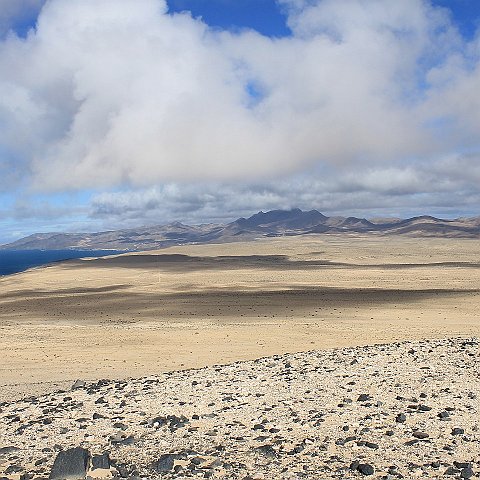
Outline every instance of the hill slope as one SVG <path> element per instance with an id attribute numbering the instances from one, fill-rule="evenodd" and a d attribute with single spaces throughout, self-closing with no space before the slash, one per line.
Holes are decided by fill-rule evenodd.
<path id="1" fill-rule="evenodd" d="M 355 217 L 327 217 L 316 210 L 306 211 L 293 209 L 287 210 L 260 211 L 248 218 L 240 218 L 228 224 L 185 225 L 178 222 L 162 225 L 94 233 L 37 233 L 0 247 L 0 249 L 104 249 L 127 250 L 146 250 L 184 244 L 218 242 L 227 242 L 265 237 L 319 233 L 326 234 L 356 233 L 390 235 L 432 236 L 470 238 L 480 238 L 480 217 L 445 220 L 429 216 L 420 216 L 402 220 L 396 219 L 369 220 Z"/>

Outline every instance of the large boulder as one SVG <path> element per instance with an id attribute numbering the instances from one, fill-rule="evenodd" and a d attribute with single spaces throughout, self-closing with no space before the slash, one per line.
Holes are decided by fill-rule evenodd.
<path id="1" fill-rule="evenodd" d="M 59 453 L 56 458 L 49 477 L 49 480 L 85 480 L 90 457 L 89 451 L 80 447 L 76 447 Z"/>

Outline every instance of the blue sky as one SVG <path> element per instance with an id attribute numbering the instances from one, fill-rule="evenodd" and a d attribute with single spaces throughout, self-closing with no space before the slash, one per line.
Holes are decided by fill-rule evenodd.
<path id="1" fill-rule="evenodd" d="M 162 0 L 149 0 L 100 3 L 90 0 L 5 0 L 0 11 L 0 178 L 0 243 L 37 231 L 91 231 L 180 220 L 187 222 L 224 221 L 270 208 L 317 208 L 326 213 L 364 216 L 432 214 L 449 217 L 479 214 L 480 132 L 478 83 L 480 79 L 480 2 L 476 0 L 451 0 L 388 2 L 345 0 L 168 0 L 168 11 L 161 12 Z"/>
<path id="2" fill-rule="evenodd" d="M 265 35 L 280 37 L 291 35 L 290 30 L 287 25 L 287 18 L 283 10 L 275 0 L 168 0 L 169 9 L 174 12 L 189 11 L 195 16 L 201 16 L 208 25 L 225 29 L 251 28 Z M 480 21 L 480 2 L 476 0 L 434 0 L 434 4 L 450 10 L 463 35 L 467 37 L 472 37 L 477 28 Z"/>
<path id="3" fill-rule="evenodd" d="M 264 35 L 280 37 L 286 36 L 291 33 L 286 24 L 286 17 L 282 12 L 277 3 L 273 0 L 242 0 L 238 1 L 226 0 L 168 0 L 169 10 L 173 12 L 190 11 L 194 17 L 202 17 L 207 24 L 223 29 L 228 29 L 232 30 L 246 28 L 250 28 L 260 32 Z"/>
<path id="4" fill-rule="evenodd" d="M 291 34 L 290 30 L 287 25 L 287 18 L 285 14 L 285 8 L 279 6 L 276 0 L 168 0 L 168 7 L 171 12 L 189 11 L 194 17 L 201 17 L 209 25 L 223 29 L 232 29 L 250 28 L 268 36 L 284 37 Z M 433 4 L 449 9 L 464 36 L 471 37 L 477 29 L 480 19 L 480 2 L 476 0 L 434 0 Z M 24 14 L 19 17 L 12 26 L 18 34 L 24 36 L 29 29 L 35 25 L 38 12 L 36 8 L 24 8 Z"/>
<path id="5" fill-rule="evenodd" d="M 473 0 L 435 0 L 434 3 L 439 6 L 444 7 L 450 10 L 463 35 L 468 38 L 472 38 L 478 28 L 480 20 L 480 2 Z"/>

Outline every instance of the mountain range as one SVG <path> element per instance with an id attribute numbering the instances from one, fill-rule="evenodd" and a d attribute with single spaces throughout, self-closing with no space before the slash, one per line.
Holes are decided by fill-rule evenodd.
<path id="1" fill-rule="evenodd" d="M 69 249 L 97 250 L 104 249 L 141 251 L 162 248 L 175 245 L 188 244 L 229 242 L 267 237 L 289 236 L 311 234 L 347 234 L 402 235 L 425 237 L 447 237 L 480 238 L 480 217 L 447 220 L 428 216 L 421 216 L 404 219 L 370 219 L 351 217 L 327 217 L 316 210 L 304 211 L 297 209 L 290 210 L 274 210 L 266 212 L 261 211 L 248 218 L 240 218 L 228 224 L 213 224 L 187 225 L 177 222 L 164 225 L 91 233 L 37 233 L 8 244 L 0 246 L 1 250 L 41 249 L 46 250 Z"/>

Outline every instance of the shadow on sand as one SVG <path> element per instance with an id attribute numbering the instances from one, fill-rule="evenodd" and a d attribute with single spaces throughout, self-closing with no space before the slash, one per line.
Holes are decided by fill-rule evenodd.
<path id="1" fill-rule="evenodd" d="M 108 316 L 111 320 L 151 318 L 163 320 L 173 317 L 194 318 L 216 317 L 289 316 L 295 313 L 312 315 L 320 311 L 347 308 L 365 308 L 393 304 L 405 309 L 417 302 L 434 300 L 436 304 L 447 298 L 458 298 L 460 303 L 467 295 L 479 295 L 480 290 L 432 289 L 407 290 L 401 289 L 353 289 L 328 287 L 294 288 L 277 291 L 240 291 L 231 288 L 211 289 L 189 293 L 181 293 L 130 292 L 125 290 L 125 286 L 121 285 L 105 289 L 92 289 L 84 288 L 74 292 L 70 289 L 52 292 L 34 291 L 24 291 L 16 293 L 15 298 L 0 297 L 0 316 L 4 317 L 11 312 L 27 312 L 43 318 L 62 317 L 66 319 L 83 318 L 90 322 L 100 321 Z"/>
<path id="2" fill-rule="evenodd" d="M 299 270 L 325 268 L 386 269 L 403 269 L 425 267 L 437 267 L 456 268 L 460 267 L 475 268 L 480 268 L 480 263 L 470 262 L 445 262 L 423 263 L 379 264 L 370 264 L 366 265 L 337 262 L 319 259 L 303 260 L 290 259 L 287 255 L 259 255 L 237 256 L 192 256 L 180 254 L 136 254 L 114 257 L 104 257 L 91 260 L 72 260 L 64 263 L 73 268 L 91 267 L 108 268 L 123 268 L 156 269 L 178 273 L 184 273 L 192 271 L 205 270 L 265 269 L 270 270 Z"/>

